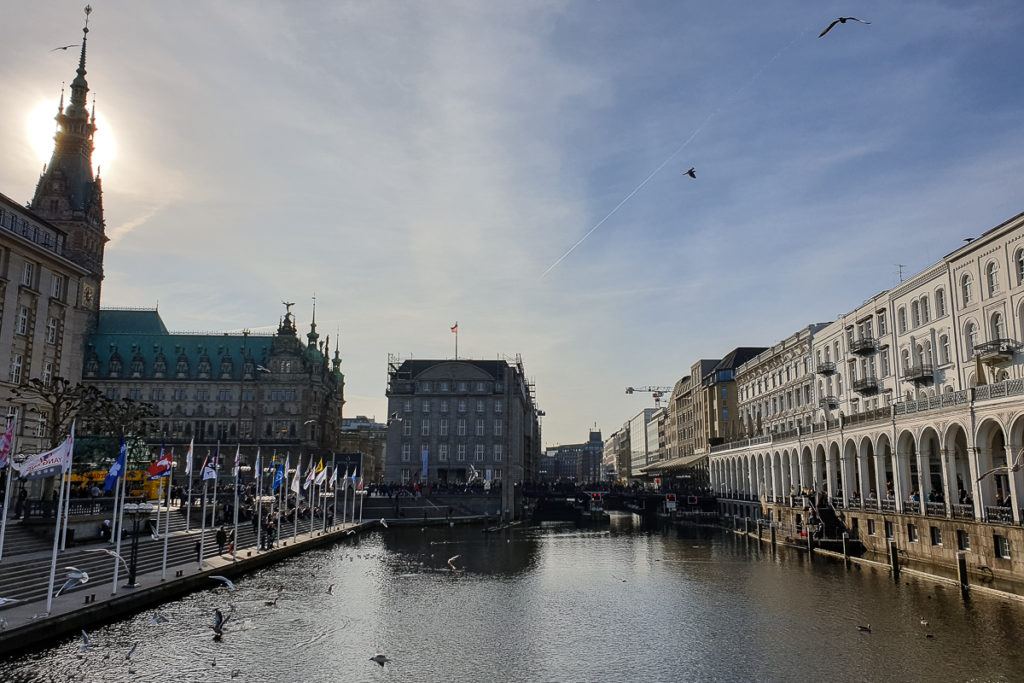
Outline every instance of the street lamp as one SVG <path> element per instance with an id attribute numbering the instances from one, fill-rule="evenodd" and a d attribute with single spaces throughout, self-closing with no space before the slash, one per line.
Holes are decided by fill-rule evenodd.
<path id="1" fill-rule="evenodd" d="M 133 588 L 137 586 L 136 579 L 137 560 L 138 556 L 139 530 L 139 521 L 144 518 L 148 519 L 153 509 L 153 505 L 147 502 L 145 503 L 125 503 L 122 510 L 133 520 L 133 537 L 130 561 L 128 581 L 125 587 Z"/>

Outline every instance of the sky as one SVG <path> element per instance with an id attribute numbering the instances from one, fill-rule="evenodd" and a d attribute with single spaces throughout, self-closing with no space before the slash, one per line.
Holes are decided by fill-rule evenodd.
<path id="1" fill-rule="evenodd" d="M 606 437 L 653 401 L 649 394 L 625 395 L 626 386 L 672 386 L 699 358 L 720 358 L 737 346 L 769 346 L 812 322 L 828 322 L 889 286 L 939 260 L 962 243 L 1024 210 L 1024 13 L 1018 1 L 706 2 L 701 1 L 283 2 L 141 3 L 125 0 L 92 0 L 86 76 L 102 130 L 96 134 L 108 235 L 102 305 L 156 307 L 175 331 L 274 330 L 288 299 L 304 332 L 315 294 L 319 332 L 340 342 L 346 381 L 346 415 L 386 416 L 387 354 L 424 359 L 453 357 L 456 321 L 460 358 L 520 357 L 536 388 L 545 445 L 585 441 L 595 424 Z M 78 49 L 50 50 L 81 39 L 82 2 L 8 2 L 0 26 L 0 80 L 6 93 L 0 139 L 0 193 L 29 201 L 48 150 L 61 84 L 74 78 Z M 847 22 L 817 36 L 835 17 L 855 15 L 871 24 Z"/>

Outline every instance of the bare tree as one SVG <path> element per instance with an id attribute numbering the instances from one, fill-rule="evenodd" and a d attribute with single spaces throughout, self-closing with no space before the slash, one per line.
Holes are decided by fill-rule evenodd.
<path id="1" fill-rule="evenodd" d="M 16 387 L 13 391 L 14 395 L 30 404 L 30 409 L 45 417 L 47 421 L 45 433 L 48 448 L 55 448 L 66 438 L 73 420 L 84 412 L 91 412 L 93 406 L 100 396 L 97 388 L 79 383 L 75 384 L 60 376 L 53 378 L 48 384 L 37 378 L 32 378 L 24 385 Z"/>

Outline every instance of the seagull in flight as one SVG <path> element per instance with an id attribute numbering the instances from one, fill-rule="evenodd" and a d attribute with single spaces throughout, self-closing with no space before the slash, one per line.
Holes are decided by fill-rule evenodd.
<path id="1" fill-rule="evenodd" d="M 458 554 L 448 559 L 447 563 L 453 572 L 457 570 L 457 568 L 455 565 L 455 561 L 461 557 L 461 554 Z"/>
<path id="2" fill-rule="evenodd" d="M 385 528 L 388 528 L 389 525 L 387 523 L 385 519 L 385 518 L 382 517 L 380 520 L 380 524 Z"/>
<path id="3" fill-rule="evenodd" d="M 215 575 L 210 577 L 211 579 L 223 582 L 227 586 L 230 591 L 235 591 L 235 586 L 232 581 L 223 576 Z"/>
<path id="4" fill-rule="evenodd" d="M 81 652 L 84 651 L 90 651 L 94 649 L 90 642 L 87 634 L 84 629 L 81 631 L 83 644 L 77 649 Z"/>
<path id="5" fill-rule="evenodd" d="M 67 577 L 66 582 L 55 592 L 54 597 L 61 595 L 65 591 L 70 590 L 89 581 L 89 577 L 88 573 L 73 567 L 66 567 Z"/>
<path id="6" fill-rule="evenodd" d="M 382 667 L 383 667 L 386 662 L 390 662 L 391 660 L 383 654 L 379 653 L 369 659 Z"/>
<path id="7" fill-rule="evenodd" d="M 50 50 L 51 52 L 53 51 L 62 50 L 66 51 L 71 47 L 76 47 L 80 44 L 68 44 L 70 45 L 56 47 Z"/>
<path id="8" fill-rule="evenodd" d="M 334 591 L 335 584 L 331 583 L 327 590 L 327 594 L 333 595 Z"/>
<path id="9" fill-rule="evenodd" d="M 231 618 L 230 613 L 226 618 L 219 609 L 215 609 L 215 619 L 213 624 L 207 626 L 214 631 L 214 640 L 219 641 L 223 634 L 224 627 Z"/>
<path id="10" fill-rule="evenodd" d="M 683 175 L 685 175 L 690 177 L 694 179 L 696 179 L 695 168 L 691 167 L 689 170 L 684 172 Z"/>
<path id="11" fill-rule="evenodd" d="M 0 607 L 11 604 L 14 604 L 21 601 L 19 599 L 0 597 Z"/>
<path id="12" fill-rule="evenodd" d="M 1018 454 L 1010 467 L 1005 465 L 995 467 L 987 471 L 978 477 L 977 480 L 979 482 L 988 476 L 998 472 L 1010 473 L 1019 471 L 1024 465 L 1024 448 Z"/>
<path id="13" fill-rule="evenodd" d="M 840 23 L 844 24 L 848 21 L 855 21 L 864 24 L 870 24 L 871 22 L 866 21 L 853 17 L 839 17 L 832 22 L 818 37 L 822 37 L 830 31 L 835 25 Z"/>
<path id="14" fill-rule="evenodd" d="M 97 549 L 85 549 L 85 552 L 102 552 L 107 554 L 120 560 L 124 567 L 126 571 L 130 571 L 128 565 L 124 558 L 115 551 L 110 549 L 99 548 Z"/>

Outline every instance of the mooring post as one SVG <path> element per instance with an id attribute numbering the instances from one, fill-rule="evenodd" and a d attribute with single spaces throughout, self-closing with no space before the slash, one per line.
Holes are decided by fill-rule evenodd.
<path id="1" fill-rule="evenodd" d="M 843 532 L 842 537 L 842 549 L 844 558 L 844 562 L 848 567 L 849 563 L 849 552 L 848 548 L 849 534 L 848 532 Z"/>
<path id="2" fill-rule="evenodd" d="M 900 569 L 899 564 L 898 548 L 896 541 L 891 541 L 889 547 L 890 562 L 894 581 L 898 582 Z"/>
<path id="3" fill-rule="evenodd" d="M 744 517 L 744 534 L 748 535 L 749 533 L 749 524 L 750 518 L 748 517 Z"/>
<path id="4" fill-rule="evenodd" d="M 776 527 L 773 523 L 770 527 L 770 532 L 771 544 L 773 548 L 776 546 Z"/>
<path id="5" fill-rule="evenodd" d="M 808 526 L 806 533 L 807 543 L 807 548 L 810 558 L 813 558 L 813 533 Z"/>
<path id="6" fill-rule="evenodd" d="M 759 519 L 757 521 L 757 537 L 759 542 L 762 541 L 762 536 L 763 520 Z"/>
<path id="7" fill-rule="evenodd" d="M 959 582 L 961 591 L 965 596 L 969 591 L 969 584 L 967 570 L 966 553 L 963 551 L 957 551 L 957 566 Z"/>

